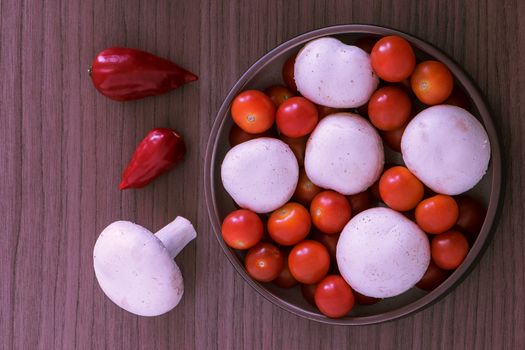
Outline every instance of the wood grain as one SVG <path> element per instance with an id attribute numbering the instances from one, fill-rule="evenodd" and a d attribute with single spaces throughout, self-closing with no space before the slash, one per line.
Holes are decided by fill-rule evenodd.
<path id="1" fill-rule="evenodd" d="M 70 1 L 0 0 L 0 167 L 1 171 L 0 204 L 0 349 L 146 349 L 163 348 L 192 349 L 316 349 L 320 348 L 407 349 L 525 349 L 525 244 L 523 240 L 525 187 L 525 151 L 521 137 L 525 132 L 525 32 L 525 2 L 519 0 L 415 1 L 253 1 L 249 2 L 76 0 Z M 492 244 L 470 276 L 444 299 L 424 311 L 397 321 L 374 326 L 348 328 L 327 326 L 301 319 L 270 304 L 244 283 L 224 257 L 210 229 L 203 198 L 203 159 L 208 133 L 222 99 L 241 73 L 269 49 L 296 35 L 315 28 L 340 23 L 368 23 L 394 27 L 430 41 L 454 58 L 475 80 L 491 105 L 506 153 L 506 180 L 504 205 Z M 92 247 L 99 232 L 113 220 L 128 219 L 155 230 L 179 214 L 194 220 L 200 236 L 177 259 L 185 277 L 186 294 L 177 309 L 158 318 L 139 318 L 121 310 L 104 297 L 95 280 L 92 268 Z M 100 49 L 114 45 L 137 47 L 171 59 L 199 74 L 200 80 L 168 95 L 127 103 L 115 103 L 96 93 L 86 72 L 91 60 Z M 137 143 L 151 127 L 173 127 L 184 134 L 190 149 L 184 164 L 143 190 L 119 192 L 117 186 L 121 172 Z"/>

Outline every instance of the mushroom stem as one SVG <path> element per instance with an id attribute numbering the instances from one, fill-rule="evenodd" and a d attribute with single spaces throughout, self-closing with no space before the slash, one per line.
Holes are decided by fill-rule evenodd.
<path id="1" fill-rule="evenodd" d="M 196 232 L 190 221 L 183 217 L 178 216 L 175 220 L 170 223 L 154 234 L 162 242 L 168 251 L 171 258 L 175 258 L 186 245 L 191 241 L 196 238 Z"/>

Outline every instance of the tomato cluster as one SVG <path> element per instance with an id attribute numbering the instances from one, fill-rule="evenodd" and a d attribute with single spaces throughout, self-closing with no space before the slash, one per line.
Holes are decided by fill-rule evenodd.
<path id="1" fill-rule="evenodd" d="M 433 193 L 413 174 L 404 166 L 385 166 L 385 170 L 376 184 L 363 193 L 348 196 L 318 187 L 308 177 L 303 168 L 305 149 L 309 134 L 314 130 L 319 120 L 330 114 L 344 110 L 314 104 L 298 94 L 293 75 L 295 55 L 285 62 L 282 72 L 284 84 L 270 87 L 263 92 L 256 90 L 247 90 L 238 95 L 232 103 L 231 112 L 234 123 L 230 133 L 230 146 L 263 136 L 281 138 L 293 151 L 301 168 L 298 183 L 291 201 L 268 215 L 260 215 L 245 209 L 237 209 L 225 218 L 222 227 L 222 236 L 226 244 L 235 249 L 246 251 L 244 262 L 246 270 L 253 279 L 262 282 L 272 282 L 282 288 L 291 288 L 299 284 L 305 299 L 328 317 L 344 317 L 353 307 L 354 303 L 366 305 L 379 301 L 355 292 L 338 273 L 335 254 L 339 234 L 353 215 L 377 205 L 385 205 L 404 214 L 416 223 L 429 236 L 432 261 L 417 287 L 431 291 L 447 278 L 450 270 L 457 268 L 468 254 L 469 245 L 481 228 L 486 210 L 477 200 L 467 196 L 454 197 Z M 397 36 L 379 38 L 364 38 L 355 43 L 369 53 L 373 69 L 382 80 L 380 86 L 371 97 L 368 104 L 354 112 L 368 118 L 381 134 L 385 144 L 399 153 L 402 133 L 411 118 L 425 105 L 448 103 L 468 108 L 468 100 L 462 90 L 455 86 L 452 75 L 445 65 L 436 61 L 417 62 L 413 49 L 405 39 Z"/>

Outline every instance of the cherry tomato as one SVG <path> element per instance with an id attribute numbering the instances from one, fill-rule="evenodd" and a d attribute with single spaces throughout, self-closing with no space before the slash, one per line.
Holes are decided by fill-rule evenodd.
<path id="1" fill-rule="evenodd" d="M 323 314 L 331 318 L 339 318 L 344 316 L 353 309 L 354 301 L 354 296 L 350 287 L 341 276 L 335 275 L 329 275 L 319 282 L 315 291 L 315 301 L 316 305 Z"/>
<path id="2" fill-rule="evenodd" d="M 304 162 L 306 144 L 308 140 L 308 136 L 301 137 L 297 138 L 292 138 L 281 134 L 280 139 L 284 142 L 290 147 L 296 158 L 300 167 L 301 166 L 305 163 Z"/>
<path id="3" fill-rule="evenodd" d="M 283 268 L 278 276 L 273 282 L 275 284 L 279 287 L 282 288 L 291 288 L 298 284 L 297 280 L 291 275 L 288 265 L 287 257 L 285 257 L 284 260 L 284 264 Z"/>
<path id="4" fill-rule="evenodd" d="M 342 109 L 324 106 L 320 105 L 316 105 L 317 110 L 318 112 L 318 116 L 319 120 L 320 120 L 329 115 L 332 114 L 342 112 L 346 111 L 344 110 L 346 109 Z"/>
<path id="5" fill-rule="evenodd" d="M 434 262 L 430 261 L 430 263 L 425 273 L 421 279 L 416 285 L 419 288 L 425 290 L 430 291 L 434 289 L 439 286 L 442 282 L 446 280 L 448 276 L 448 272 L 439 268 Z"/>
<path id="6" fill-rule="evenodd" d="M 457 231 L 450 231 L 434 236 L 431 242 L 431 253 L 432 259 L 437 266 L 445 270 L 452 270 L 457 268 L 461 264 L 468 253 L 469 245 L 467 240 L 464 235 Z"/>
<path id="7" fill-rule="evenodd" d="M 406 128 L 407 124 L 406 124 L 398 128 L 393 130 L 387 131 L 381 131 L 381 135 L 383 140 L 390 149 L 397 152 L 401 152 L 401 142 L 402 136 Z"/>
<path id="8" fill-rule="evenodd" d="M 423 185 L 417 177 L 412 174 L 408 169 L 402 166 L 395 166 L 385 171 L 381 177 L 379 183 L 379 190 L 381 198 L 385 204 L 386 204 L 391 208 L 398 211 L 407 211 L 414 208 L 422 200 L 424 193 L 424 189 Z"/>
<path id="9" fill-rule="evenodd" d="M 341 232 L 350 219 L 352 214 L 352 210 L 350 204 L 345 196 L 334 191 L 323 191 L 315 196 L 310 206 L 310 212 L 313 224 L 321 231 L 327 234 L 333 234 Z"/>
<path id="10" fill-rule="evenodd" d="M 282 72 L 282 76 L 283 80 L 288 87 L 293 91 L 296 92 L 297 88 L 294 77 L 294 70 L 295 60 L 297 55 L 295 54 L 291 56 L 287 59 L 287 60 L 283 66 Z"/>
<path id="11" fill-rule="evenodd" d="M 255 280 L 263 282 L 269 282 L 278 277 L 284 266 L 284 259 L 283 255 L 277 247 L 269 243 L 260 242 L 248 251 L 245 257 L 245 267 L 249 275 Z"/>
<path id="12" fill-rule="evenodd" d="M 414 52 L 410 44 L 404 39 L 398 36 L 387 36 L 380 39 L 374 46 L 370 55 L 372 67 L 378 76 L 382 79 L 389 82 L 399 82 L 409 77 L 412 73 L 414 69 L 416 61 Z"/>
<path id="13" fill-rule="evenodd" d="M 351 208 L 351 212 L 353 216 L 354 216 L 363 211 L 372 207 L 373 203 L 372 196 L 368 190 L 354 195 L 350 195 L 346 196 L 347 199 L 350 204 Z"/>
<path id="14" fill-rule="evenodd" d="M 308 303 L 314 306 L 316 306 L 315 301 L 315 289 L 316 291 L 317 284 L 301 284 L 301 291 L 303 296 Z"/>
<path id="15" fill-rule="evenodd" d="M 458 220 L 458 206 L 455 200 L 451 196 L 439 194 L 429 198 L 425 199 L 418 204 L 415 211 L 416 222 L 422 230 L 427 233 L 434 234 L 442 233 L 452 228 Z"/>
<path id="16" fill-rule="evenodd" d="M 293 198 L 298 202 L 304 205 L 309 206 L 314 197 L 320 192 L 321 192 L 321 188 L 312 183 L 310 179 L 307 176 L 305 170 L 301 168 L 297 185 Z"/>
<path id="17" fill-rule="evenodd" d="M 356 41 L 355 46 L 359 47 L 360 48 L 369 54 L 370 54 L 372 50 L 376 43 L 377 43 L 378 39 L 377 37 L 367 36 L 363 36 L 365 37 L 362 37 Z"/>
<path id="18" fill-rule="evenodd" d="M 357 292 L 355 290 L 353 291 L 355 300 L 358 304 L 363 305 L 372 305 L 382 300 L 379 298 L 377 298 L 366 296 Z"/>
<path id="19" fill-rule="evenodd" d="M 457 86 L 454 86 L 452 92 L 448 98 L 444 101 L 444 104 L 453 105 L 468 110 L 470 107 L 470 101 L 469 99 L 463 90 Z"/>
<path id="20" fill-rule="evenodd" d="M 458 220 L 456 225 L 471 239 L 476 237 L 479 233 L 483 224 L 486 214 L 486 210 L 482 203 L 475 199 L 467 195 L 464 195 L 456 197 L 456 201 L 458 206 L 459 211 L 459 215 Z"/>
<path id="21" fill-rule="evenodd" d="M 449 69 L 441 62 L 429 60 L 431 61 L 425 61 L 417 65 L 411 78 L 411 85 L 415 95 L 423 104 L 432 105 L 439 104 L 445 101 L 451 94 L 454 84 L 453 76 Z"/>
<path id="22" fill-rule="evenodd" d="M 338 269 L 336 255 L 337 244 L 340 236 L 340 234 L 326 234 L 316 231 L 314 231 L 311 236 L 312 239 L 319 242 L 325 246 L 330 256 L 331 268 L 332 272 L 338 273 Z"/>
<path id="23" fill-rule="evenodd" d="M 276 125 L 280 132 L 286 136 L 296 138 L 308 135 L 314 129 L 318 122 L 318 112 L 315 105 L 304 97 L 291 97 L 281 104 L 277 111 L 276 118 Z"/>
<path id="24" fill-rule="evenodd" d="M 268 222 L 268 231 L 272 239 L 279 244 L 288 246 L 293 245 L 303 240 L 307 236 L 310 231 L 311 225 L 311 219 L 307 209 L 299 203 L 288 203 L 276 210 L 270 215 Z"/>
<path id="25" fill-rule="evenodd" d="M 274 122 L 275 118 L 276 109 L 274 104 L 270 98 L 262 92 L 257 90 L 248 90 L 239 94 L 232 103 L 231 112 L 234 122 L 247 133 L 255 134 L 264 132 L 271 128 Z"/>
<path id="26" fill-rule="evenodd" d="M 309 240 L 305 240 L 305 241 L 298 243 L 291 251 L 288 258 L 289 269 L 293 277 L 298 281 L 305 284 L 313 284 L 319 282 L 328 272 L 330 264 L 330 256 L 325 246 L 317 241 Z"/>
<path id="27" fill-rule="evenodd" d="M 229 137 L 229 141 L 231 148 L 241 143 L 254 139 L 261 137 L 272 137 L 274 136 L 271 131 L 271 129 L 259 134 L 251 134 L 246 132 L 239 127 L 235 124 L 233 124 L 230 130 Z"/>
<path id="28" fill-rule="evenodd" d="M 275 85 L 265 90 L 265 92 L 270 98 L 274 103 L 276 107 L 279 107 L 283 102 L 292 97 L 295 95 L 291 90 L 283 86 L 279 85 Z"/>
<path id="29" fill-rule="evenodd" d="M 252 247 L 260 241 L 262 237 L 264 229 L 263 228 L 263 223 L 259 216 L 253 212 L 245 209 L 240 209 L 231 213 L 224 219 L 221 230 L 223 239 L 227 245 L 235 249 L 248 249 Z"/>
<path id="30" fill-rule="evenodd" d="M 399 128 L 406 124 L 411 114 L 411 102 L 409 96 L 401 89 L 394 86 L 386 86 L 375 91 L 368 103 L 368 115 L 372 124 L 377 128 L 381 130 L 388 131 L 394 130 Z"/>

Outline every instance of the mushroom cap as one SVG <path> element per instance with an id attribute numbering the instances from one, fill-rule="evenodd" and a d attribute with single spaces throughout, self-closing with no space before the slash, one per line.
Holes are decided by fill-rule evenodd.
<path id="1" fill-rule="evenodd" d="M 257 213 L 264 213 L 272 211 L 282 206 L 292 197 L 298 181 L 299 169 L 297 161 L 290 147 L 282 141 L 274 138 L 262 137 L 242 143 L 229 150 L 223 161 L 221 169 L 221 175 L 224 188 L 240 207 L 249 209 Z"/>
<path id="2" fill-rule="evenodd" d="M 491 150 L 488 135 L 479 121 L 467 111 L 459 107 L 448 105 L 437 105 L 426 109 L 419 113 L 408 125 L 403 134 L 401 144 L 402 155 L 406 165 L 421 181 L 435 192 L 450 195 L 456 195 L 464 192 L 472 188 L 479 182 L 486 172 L 489 164 Z"/>
<path id="3" fill-rule="evenodd" d="M 348 45 L 334 38 L 324 37 L 312 41 L 306 44 L 296 57 L 294 69 L 294 77 L 298 90 L 303 96 L 316 103 L 325 106 L 339 108 L 350 108 L 362 106 L 368 101 L 378 85 L 379 81 L 372 68 L 369 55 L 359 47 Z"/>
<path id="4" fill-rule="evenodd" d="M 313 183 L 322 188 L 331 189 L 346 195 L 357 194 L 367 189 L 379 178 L 384 164 L 384 153 L 381 138 L 373 126 L 363 118 L 356 114 L 348 113 L 336 113 L 323 118 L 311 135 L 308 141 L 305 154 L 305 170 L 308 177 Z"/>
<path id="5" fill-rule="evenodd" d="M 176 306 L 182 297 L 184 290 L 183 279 L 180 270 L 160 240 L 149 231 L 143 227 L 127 221 L 118 221 L 111 224 L 104 229 L 97 240 L 93 252 L 95 273 L 100 286 L 109 299 L 122 308 L 132 313 L 143 316 L 156 316 L 167 312 Z"/>
<path id="6" fill-rule="evenodd" d="M 338 266 L 342 276 L 353 289 L 364 295 L 377 298 L 384 298 L 398 295 L 412 288 L 423 276 L 430 262 L 430 249 L 428 239 L 423 231 L 413 222 L 394 210 L 387 208 L 374 208 L 363 211 L 350 220 L 343 230 L 338 241 L 336 253 Z"/>

